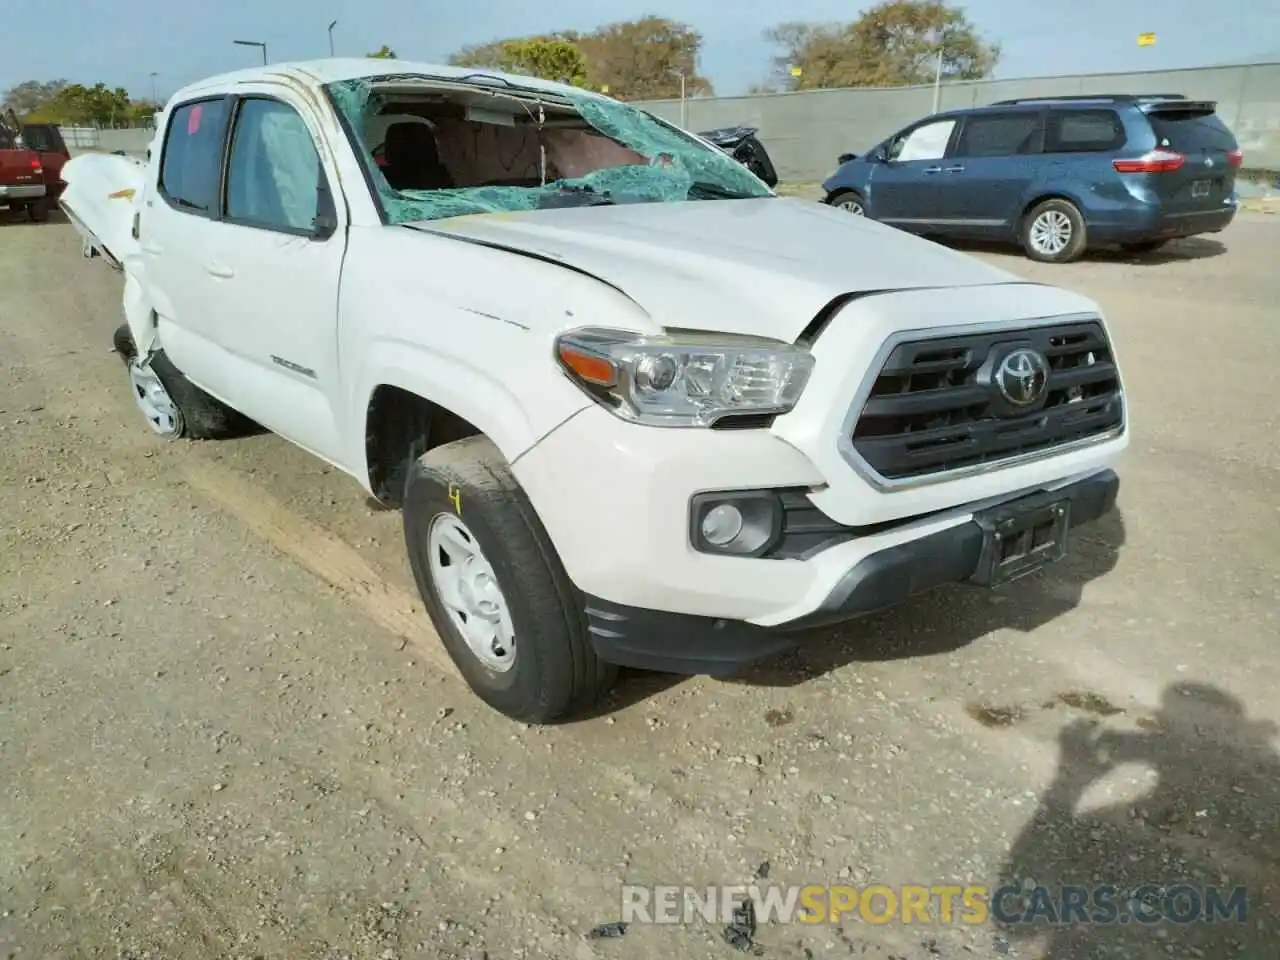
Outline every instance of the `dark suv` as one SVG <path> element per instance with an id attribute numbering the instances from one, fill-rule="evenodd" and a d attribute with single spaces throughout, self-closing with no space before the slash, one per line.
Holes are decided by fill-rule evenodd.
<path id="1" fill-rule="evenodd" d="M 897 133 L 862 156 L 842 155 L 839 169 L 823 184 L 828 204 L 917 233 L 941 237 L 1017 240 L 1032 260 L 1064 262 L 1078 258 L 1088 247 L 1115 243 L 1135 253 L 1154 249 L 1169 239 L 1223 230 L 1236 214 L 1235 175 L 1243 156 L 1232 133 L 1217 116 L 1215 102 L 1189 100 L 1180 95 L 1094 95 L 1002 101 L 987 107 L 946 112 L 926 118 Z"/>

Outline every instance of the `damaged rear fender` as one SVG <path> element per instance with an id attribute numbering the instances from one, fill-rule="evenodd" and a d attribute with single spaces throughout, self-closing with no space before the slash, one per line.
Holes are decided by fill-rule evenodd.
<path id="1" fill-rule="evenodd" d="M 126 269 L 123 297 L 123 309 L 126 321 L 139 356 L 146 357 L 154 350 L 159 348 L 156 312 L 145 286 L 134 272 Z"/>

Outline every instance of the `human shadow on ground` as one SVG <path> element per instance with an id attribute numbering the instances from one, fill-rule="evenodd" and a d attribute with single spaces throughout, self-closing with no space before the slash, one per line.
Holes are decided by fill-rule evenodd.
<path id="1" fill-rule="evenodd" d="M 1276 723 L 1250 719 L 1238 699 L 1206 683 L 1180 683 L 1166 688 L 1158 714 L 1127 730 L 1080 719 L 1060 730 L 1058 771 L 1035 814 L 1013 844 L 992 897 L 992 920 L 1000 930 L 999 953 L 1017 945 L 1019 955 L 1051 960 L 1144 960 L 1159 957 L 1263 960 L 1280 956 L 1280 759 L 1271 741 L 1277 734 Z M 1155 787 L 1145 797 L 1079 811 L 1088 791 L 1123 764 L 1145 765 L 1155 774 Z"/>

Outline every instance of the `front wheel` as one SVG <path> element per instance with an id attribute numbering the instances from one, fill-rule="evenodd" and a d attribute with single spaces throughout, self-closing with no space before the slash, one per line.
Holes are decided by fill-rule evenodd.
<path id="1" fill-rule="evenodd" d="M 1086 249 L 1086 230 L 1084 221 L 1077 207 L 1068 200 L 1053 198 L 1038 204 L 1023 218 L 1020 237 L 1024 250 L 1029 258 L 1040 262 L 1063 263 L 1078 259 Z"/>
<path id="2" fill-rule="evenodd" d="M 856 191 L 848 190 L 841 190 L 832 194 L 826 201 L 829 205 L 855 216 L 866 216 L 863 198 Z"/>
<path id="3" fill-rule="evenodd" d="M 617 668 L 598 659 L 590 641 L 581 602 L 529 500 L 516 481 L 500 452 L 485 436 L 474 436 L 437 447 L 416 460 L 408 471 L 403 502 L 403 521 L 406 545 L 419 593 L 446 650 L 473 691 L 493 708 L 512 719 L 536 723 L 556 721 L 594 704 L 615 683 Z"/>

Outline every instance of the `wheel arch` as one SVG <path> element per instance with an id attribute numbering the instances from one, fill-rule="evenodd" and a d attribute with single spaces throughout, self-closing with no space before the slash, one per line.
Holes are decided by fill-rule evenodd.
<path id="1" fill-rule="evenodd" d="M 471 364 L 405 343 L 375 343 L 368 355 L 368 371 L 353 397 L 358 423 L 351 425 L 358 436 L 352 459 L 365 464 L 362 478 L 368 491 L 383 504 L 398 504 L 402 467 L 426 451 L 452 441 L 479 434 L 490 439 L 509 464 L 514 462 L 547 432 L 593 402 L 559 375 L 528 384 L 529 398 L 523 398 L 504 382 Z"/>

